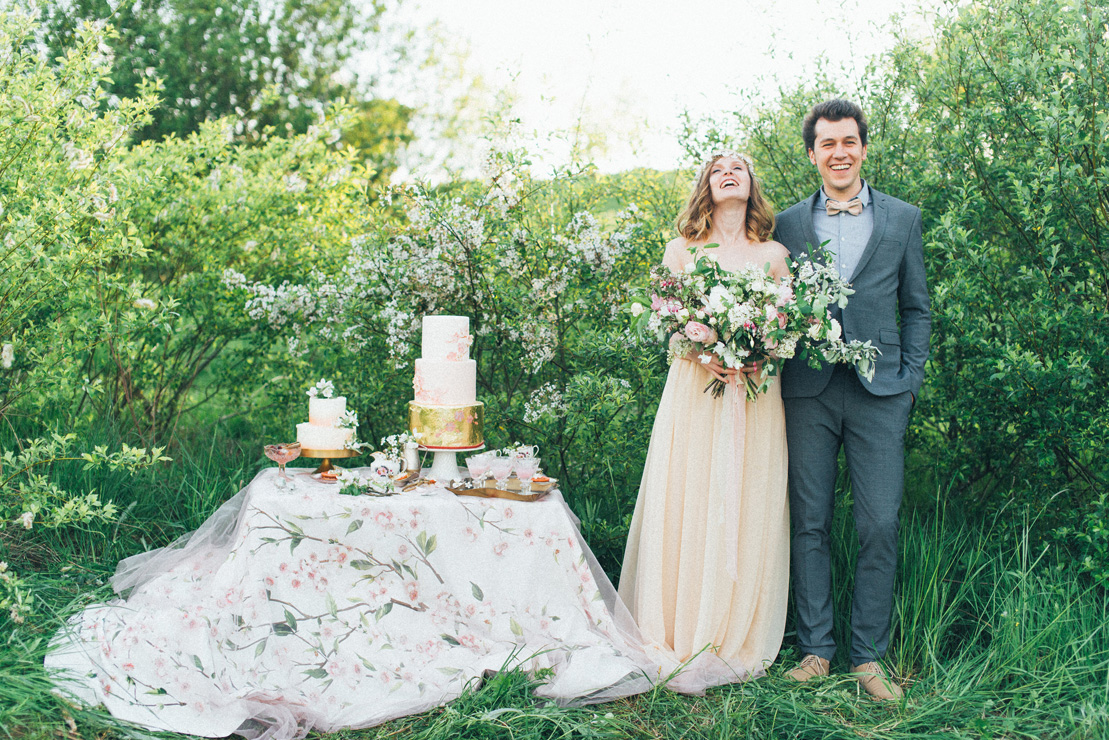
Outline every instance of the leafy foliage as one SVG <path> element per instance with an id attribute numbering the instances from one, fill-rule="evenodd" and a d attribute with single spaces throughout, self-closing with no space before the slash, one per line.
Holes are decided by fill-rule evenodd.
<path id="1" fill-rule="evenodd" d="M 414 110 L 391 100 L 372 97 L 373 80 L 361 79 L 350 70 L 359 54 L 384 55 L 387 42 L 381 35 L 387 2 L 308 1 L 302 0 L 215 2 L 208 0 L 142 0 L 130 4 L 102 0 L 69 0 L 45 5 L 43 35 L 51 58 L 70 49 L 83 23 L 108 24 L 116 31 L 103 41 L 113 62 L 107 90 L 112 99 L 129 99 L 156 83 L 161 99 L 154 115 L 134 133 L 138 141 L 183 138 L 199 131 L 203 123 L 231 116 L 235 136 L 251 142 L 308 131 L 334 102 L 343 99 L 355 102 L 361 123 L 346 142 L 383 175 L 396 169 L 396 148 L 414 139 L 410 125 Z"/>
<path id="2" fill-rule="evenodd" d="M 1109 439 L 1109 206 L 1106 184 L 1109 173 L 1109 82 L 1099 61 L 1109 52 L 1105 4 L 1086 2 L 1070 5 L 1024 0 L 986 0 L 950 9 L 928 41 L 905 40 L 862 74 L 860 101 L 869 114 L 870 140 L 865 176 L 880 189 L 922 207 L 925 218 L 925 247 L 933 306 L 933 342 L 925 389 L 912 420 L 911 445 L 939 479 L 961 481 L 951 492 L 974 510 L 997 511 L 1010 507 L 1017 522 L 1024 507 L 1050 508 L 1049 517 L 1059 522 L 1109 489 L 1109 470 L 1102 458 Z M 827 79 L 783 90 L 780 103 L 722 120 L 689 123 L 686 138 L 690 149 L 718 139 L 739 138 L 750 148 L 770 193 L 787 203 L 810 194 L 820 184 L 802 154 L 800 120 L 814 102 L 841 94 Z"/>

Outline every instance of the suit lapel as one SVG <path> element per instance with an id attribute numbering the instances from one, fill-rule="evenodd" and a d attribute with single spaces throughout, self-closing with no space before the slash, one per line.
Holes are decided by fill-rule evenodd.
<path id="1" fill-rule="evenodd" d="M 803 236 L 807 243 L 807 247 L 803 250 L 811 256 L 812 250 L 820 246 L 818 238 L 815 232 L 812 212 L 820 192 L 819 190 L 805 201 L 805 206 L 802 210 L 801 217 Z"/>
<path id="2" fill-rule="evenodd" d="M 874 210 L 874 217 L 872 234 L 848 282 L 854 282 L 874 253 L 885 232 L 889 213 L 885 195 L 871 187 L 870 192 Z"/>

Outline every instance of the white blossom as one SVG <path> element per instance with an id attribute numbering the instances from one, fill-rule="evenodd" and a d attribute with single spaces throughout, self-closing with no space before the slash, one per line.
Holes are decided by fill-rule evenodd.
<path id="1" fill-rule="evenodd" d="M 562 394 L 553 383 L 547 383 L 534 390 L 526 402 L 523 419 L 525 423 L 533 423 L 546 416 L 557 418 L 566 415 L 567 407 L 564 402 Z"/>

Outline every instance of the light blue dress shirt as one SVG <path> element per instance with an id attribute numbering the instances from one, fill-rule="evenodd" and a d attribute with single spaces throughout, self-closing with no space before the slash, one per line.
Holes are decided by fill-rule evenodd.
<path id="1" fill-rule="evenodd" d="M 813 207 L 813 227 L 820 243 L 828 242 L 824 249 L 835 255 L 837 271 L 844 280 L 851 279 L 873 230 L 874 216 L 868 184 L 864 180 L 858 197 L 863 204 L 863 211 L 858 216 L 843 212 L 830 216 L 826 214 L 827 195 L 822 187 Z"/>

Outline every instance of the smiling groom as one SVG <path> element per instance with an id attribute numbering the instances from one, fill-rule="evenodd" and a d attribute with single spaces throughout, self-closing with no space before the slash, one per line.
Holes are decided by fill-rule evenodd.
<path id="1" fill-rule="evenodd" d="M 869 340 L 881 350 L 872 382 L 866 381 L 852 366 L 840 364 L 811 369 L 804 358 L 786 361 L 782 377 L 788 446 L 793 578 L 798 644 L 803 658 L 789 676 L 801 682 L 826 674 L 837 647 L 834 643 L 830 538 L 839 450 L 844 450 L 853 492 L 853 514 L 859 542 L 852 608 L 850 658 L 852 672 L 870 695 L 880 699 L 898 699 L 903 691 L 882 666 L 889 640 L 897 559 L 898 517 L 904 481 L 904 439 L 908 416 L 923 380 L 929 344 L 931 321 L 923 258 L 921 210 L 876 190 L 860 177 L 867 150 L 867 120 L 855 103 L 837 99 L 817 104 L 804 120 L 802 132 L 807 154 L 822 178 L 822 189 L 778 215 L 775 237 L 795 259 L 804 256 L 812 246 L 823 244 L 839 273 L 855 290 L 844 310 L 833 310 L 847 340 Z"/>

